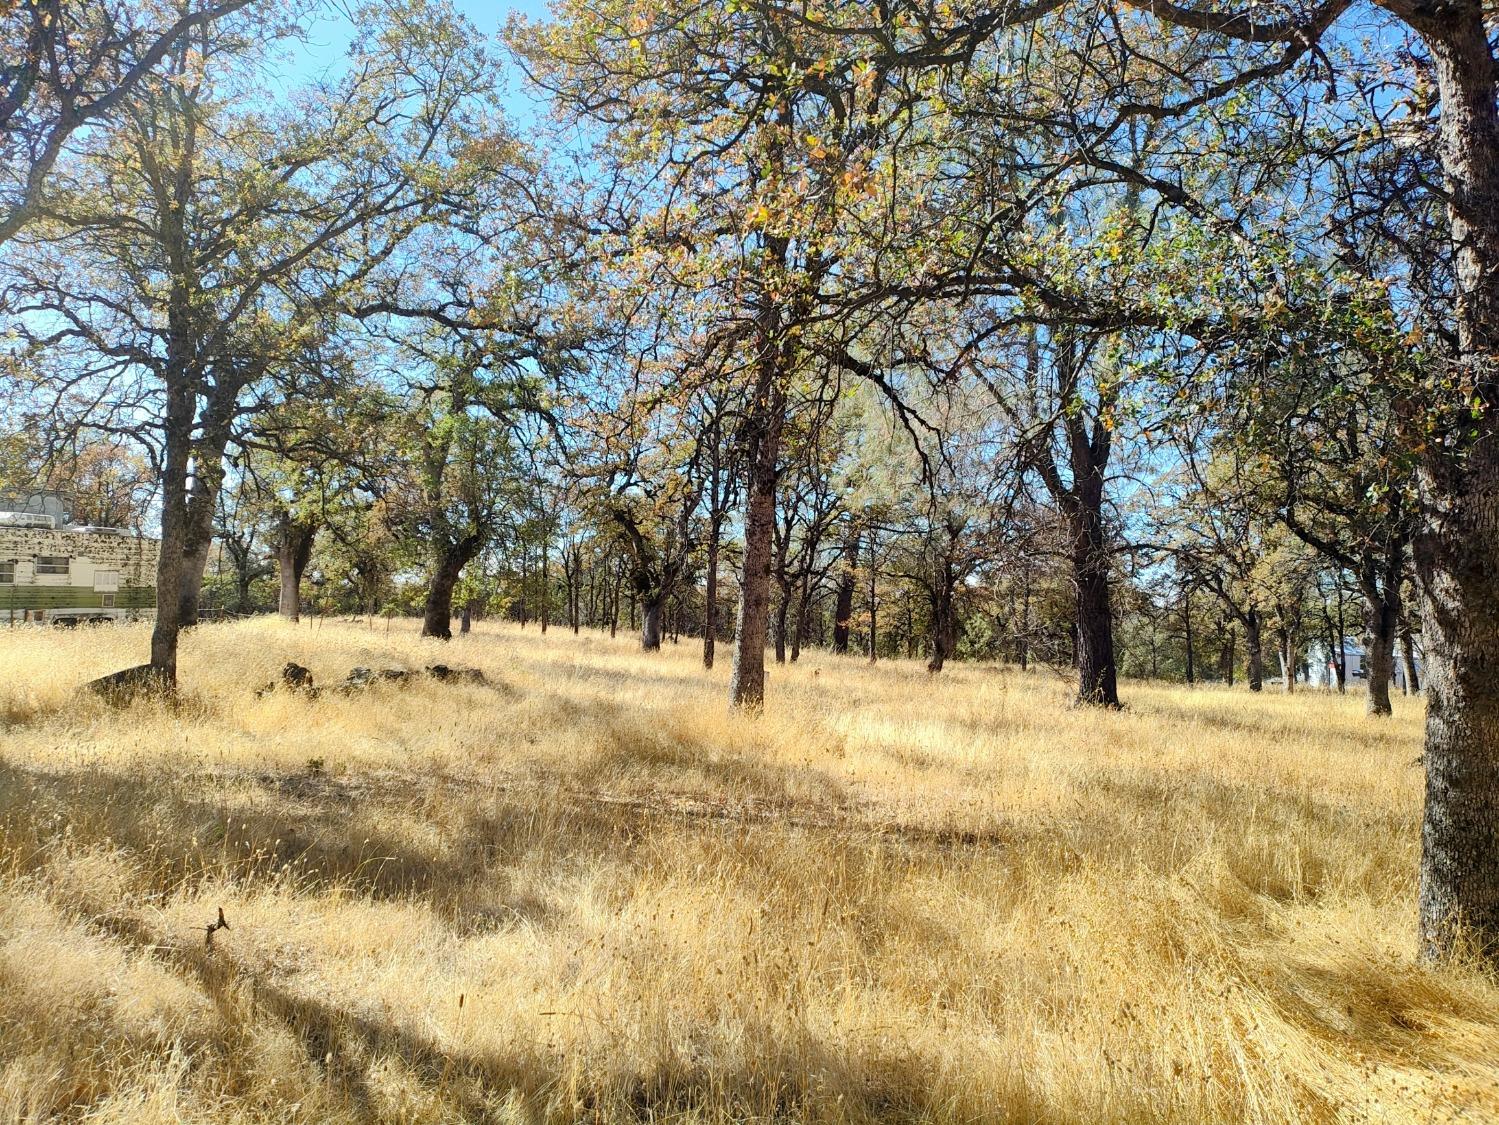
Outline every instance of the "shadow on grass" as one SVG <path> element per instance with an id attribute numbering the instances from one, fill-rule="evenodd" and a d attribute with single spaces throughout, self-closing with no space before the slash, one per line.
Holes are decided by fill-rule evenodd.
<path id="1" fill-rule="evenodd" d="M 507 873 L 524 865 L 554 868 L 608 864 L 627 878 L 631 864 L 654 862 L 634 845 L 658 827 L 760 824 L 840 835 L 855 849 L 879 846 L 980 850 L 1012 845 L 1020 836 L 1012 827 L 985 832 L 863 821 L 841 803 L 788 798 L 783 775 L 796 767 L 762 766 L 735 755 L 695 755 L 678 744 L 655 765 L 673 764 L 706 783 L 709 792 L 677 791 L 660 779 L 638 792 L 613 788 L 637 748 L 628 747 L 566 775 L 552 773 L 484 785 L 469 780 L 390 772 L 345 778 L 306 773 L 220 774 L 51 772 L 0 762 L 0 842 L 18 871 L 42 869 L 61 849 L 120 848 L 131 857 L 132 892 L 160 897 L 203 882 L 267 880 L 306 895 L 334 885 L 374 900 L 421 900 L 462 932 L 499 928 L 507 920 L 546 925 L 552 920 L 545 903 L 506 892 Z M 421 831 L 419 840 L 388 829 L 402 820 Z"/>
<path id="2" fill-rule="evenodd" d="M 516 799 L 470 800 L 449 811 L 435 846 L 423 846 L 377 826 L 399 815 L 419 820 L 429 791 L 412 778 L 389 778 L 380 788 L 300 775 L 261 775 L 246 787 L 214 787 L 219 779 L 158 773 L 143 776 L 42 772 L 0 763 L 0 842 L 17 872 L 41 869 L 60 851 L 100 847 L 128 852 L 134 892 L 159 897 L 202 882 L 266 880 L 309 895 L 332 885 L 378 900 L 419 899 L 456 924 L 481 901 L 497 875 L 542 851 L 550 861 L 617 854 L 621 825 L 604 810 L 568 806 L 541 796 L 527 803 Z M 516 911 L 541 922 L 535 904 L 516 903 Z M 253 799 L 268 788 L 273 800 Z"/>
<path id="3" fill-rule="evenodd" d="M 307 1071 L 326 1084 L 335 1106 L 359 1120 L 382 1120 L 389 1111 L 371 1081 L 387 1061 L 395 1059 L 443 1106 L 444 1120 L 598 1120 L 653 1121 L 680 1114 L 694 1120 L 789 1120 L 826 1118 L 866 1120 L 926 1120 L 944 1108 L 925 1099 L 927 1073 L 921 1059 L 906 1052 L 884 1054 L 878 1044 L 852 1057 L 805 1033 L 788 1040 L 767 1024 L 740 1029 L 754 1045 L 742 1060 L 726 1065 L 674 1050 L 635 1074 L 607 1067 L 581 1082 L 564 1055 L 524 1049 L 507 1053 L 479 1053 L 446 1047 L 390 1019 L 372 1018 L 287 988 L 194 941 L 168 942 L 136 917 L 74 905 L 73 911 L 85 925 L 135 953 L 146 955 L 198 989 L 212 1004 L 218 1027 L 189 1044 L 224 1067 L 230 1088 L 253 1047 L 253 1030 L 274 1027 L 293 1037 Z M 163 1046 L 113 1030 L 101 1042 L 117 1053 L 123 1044 L 146 1056 L 163 1053 Z M 69 1108 L 80 1109 L 111 1092 L 106 1088 L 77 1087 Z M 1077 1119 L 1031 1112 L 1026 1120 L 1071 1125 Z"/>
<path id="4" fill-rule="evenodd" d="M 847 805 L 843 787 L 829 774 L 793 763 L 767 761 L 733 748 L 707 744 L 683 733 L 681 726 L 651 712 L 602 698 L 577 699 L 560 693 L 547 692 L 547 714 L 558 726 L 573 729 L 592 744 L 593 753 L 583 753 L 559 769 L 549 763 L 531 766 L 532 779 L 545 775 L 584 790 L 607 790 L 648 776 L 652 789 L 675 782 L 689 790 L 707 790 L 738 796 L 750 795 L 762 804 L 837 811 Z"/>
<path id="5" fill-rule="evenodd" d="M 131 852 L 138 893 L 163 896 L 196 879 L 277 876 L 283 853 L 260 857 L 244 845 L 271 838 L 301 858 L 306 889 L 333 882 L 377 898 L 416 896 L 432 903 L 460 933 L 487 927 L 481 901 L 497 871 L 528 857 L 563 862 L 581 855 L 629 865 L 636 835 L 662 811 L 644 801 L 572 803 L 577 794 L 485 790 L 446 826 L 441 848 L 420 848 L 393 835 L 366 839 L 351 814 L 362 806 L 419 808 L 430 792 L 412 791 L 413 778 L 392 777 L 382 787 L 291 775 L 251 782 L 275 793 L 278 808 L 227 811 L 222 795 L 191 791 L 203 780 L 162 774 L 144 778 L 45 774 L 0 764 L 0 831 L 15 874 L 45 866 L 52 848 L 122 848 Z M 790 1118 L 850 1115 L 856 1119 L 908 1120 L 943 1116 L 944 1106 L 927 1100 L 921 1052 L 882 1054 L 877 1043 L 850 1058 L 809 1033 L 781 1043 L 768 1027 L 734 1060 L 701 1059 L 678 1047 L 638 1071 L 569 1072 L 568 1060 L 537 1048 L 479 1054 L 449 1049 L 392 1018 L 375 1018 L 296 991 L 234 962 L 231 949 L 206 950 L 200 936 L 165 942 L 147 924 L 108 903 L 88 903 L 64 886 L 53 892 L 95 929 L 167 966 L 208 995 L 226 1035 L 213 1048 L 228 1068 L 243 1064 L 253 1025 L 272 1024 L 294 1037 L 307 1064 L 355 1119 L 376 1119 L 386 1110 L 372 1085 L 382 1064 L 397 1059 L 456 1120 L 494 1120 L 515 1109 L 532 1118 L 652 1119 L 667 1114 Z M 1459 1018 L 1473 1006 L 1459 986 L 1418 970 L 1385 972 L 1386 983 L 1364 982 L 1365 966 L 1286 966 L 1284 983 L 1264 982 L 1273 993 L 1304 998 L 1287 1016 L 1319 1034 L 1348 1041 L 1395 1064 L 1440 1072 L 1477 1064 L 1421 1043 L 1422 1021 Z M 1012 1106 L 1016 1119 L 1069 1123 L 1042 1103 Z M 543 925 L 551 924 L 545 903 L 519 902 L 512 909 Z M 929 832 L 908 842 L 967 845 Z M 855 824 L 822 825 L 845 834 L 856 848 Z M 1355 1010 L 1346 1021 L 1334 1009 L 1350 996 Z M 727 819 L 710 811 L 686 814 L 693 819 Z M 1024 1102 L 1024 1088 L 1008 1092 Z"/>
<path id="6" fill-rule="evenodd" d="M 307 1063 L 328 1081 L 360 1119 L 375 1120 L 379 1113 L 367 1077 L 384 1057 L 397 1057 L 467 1120 L 489 1120 L 497 1094 L 517 1093 L 532 1099 L 550 1080 L 531 1066 L 495 1057 L 482 1058 L 437 1047 L 425 1038 L 387 1021 L 375 1020 L 280 987 L 259 974 L 244 971 L 223 956 L 196 944 L 163 945 L 149 928 L 134 918 L 113 914 L 83 914 L 86 922 L 136 951 L 145 952 L 192 981 L 210 998 L 221 1024 L 228 1030 L 247 1028 L 266 1017 L 292 1034 L 300 1044 Z"/>

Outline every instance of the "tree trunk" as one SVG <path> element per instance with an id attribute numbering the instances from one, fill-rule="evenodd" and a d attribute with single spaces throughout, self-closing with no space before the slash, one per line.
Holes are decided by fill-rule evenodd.
<path id="1" fill-rule="evenodd" d="M 1028 670 L 1030 648 L 1032 577 L 1029 560 L 1023 565 L 1023 588 L 1018 656 L 1020 668 L 1024 671 Z"/>
<path id="2" fill-rule="evenodd" d="M 849 649 L 850 629 L 856 585 L 860 536 L 854 533 L 845 546 L 843 564 L 836 598 L 833 638 L 833 651 L 840 655 L 846 655 Z"/>
<path id="3" fill-rule="evenodd" d="M 565 564 L 567 568 L 568 592 L 568 601 L 571 629 L 576 636 L 580 633 L 580 604 L 582 596 L 582 562 L 580 549 L 574 545 L 571 552 L 572 557 L 569 561 L 565 555 Z"/>
<path id="4" fill-rule="evenodd" d="M 521 554 L 521 596 L 519 600 L 519 622 L 523 631 L 526 627 L 531 613 L 530 594 L 529 550 L 523 548 Z"/>
<path id="5" fill-rule="evenodd" d="M 1403 620 L 1399 635 L 1405 677 L 1404 692 L 1409 695 L 1419 694 L 1421 690 L 1421 683 L 1414 650 L 1412 632 L 1408 622 Z"/>
<path id="6" fill-rule="evenodd" d="M 659 651 L 662 643 L 662 613 L 664 597 L 660 592 L 642 593 L 641 636 L 642 651 L 652 652 Z"/>
<path id="7" fill-rule="evenodd" d="M 1330 616 L 1327 621 L 1328 627 L 1327 639 L 1329 652 L 1332 665 L 1331 672 L 1333 683 L 1332 685 L 1339 694 L 1346 694 L 1347 665 L 1346 641 Z"/>
<path id="8" fill-rule="evenodd" d="M 162 474 L 161 540 L 159 546 L 157 576 L 158 606 L 152 634 L 150 663 L 167 683 L 175 686 L 181 607 L 180 597 L 172 596 L 180 590 L 185 537 L 187 472 L 196 400 L 188 378 L 184 375 L 169 381 L 165 430 L 165 455 Z"/>
<path id="9" fill-rule="evenodd" d="M 614 639 L 617 635 L 620 616 L 621 596 L 623 581 L 623 566 L 616 566 L 611 602 L 610 631 L 610 637 Z"/>
<path id="10" fill-rule="evenodd" d="M 878 660 L 877 638 L 878 634 L 877 627 L 877 534 L 872 528 L 869 535 L 869 548 L 868 614 L 869 620 L 868 653 L 869 663 L 874 664 Z"/>
<path id="11" fill-rule="evenodd" d="M 1467 943 L 1491 966 L 1499 966 L 1499 569 L 1492 560 L 1499 559 L 1499 440 L 1491 433 L 1486 444 L 1475 450 L 1466 465 L 1451 470 L 1464 476 L 1417 544 L 1417 565 L 1425 598 L 1423 628 L 1427 706 L 1425 752 L 1426 780 L 1420 888 L 1420 941 L 1424 957 L 1441 959 Z"/>
<path id="12" fill-rule="evenodd" d="M 433 569 L 425 605 L 422 636 L 450 641 L 452 636 L 451 621 L 453 615 L 452 602 L 454 590 L 464 567 L 469 560 L 461 546 L 452 550 L 439 553 L 434 560 Z"/>
<path id="13" fill-rule="evenodd" d="M 808 615 L 811 596 L 811 577 L 810 570 L 805 570 L 799 583 L 796 607 L 790 641 L 789 661 L 794 664 L 798 661 L 803 640 L 808 630 Z"/>
<path id="14" fill-rule="evenodd" d="M 1295 692 L 1295 644 L 1293 634 L 1287 628 L 1279 628 L 1277 632 L 1277 647 L 1280 666 L 1282 671 L 1283 689 L 1285 693 L 1290 694 Z"/>
<path id="15" fill-rule="evenodd" d="M 707 546 L 704 627 L 702 660 L 704 668 L 710 670 L 714 667 L 718 611 L 719 529 L 716 524 L 711 528 Z"/>
<path id="16" fill-rule="evenodd" d="M 1249 690 L 1257 693 L 1262 691 L 1264 675 L 1262 625 L 1257 609 L 1250 607 L 1245 616 L 1246 633 L 1245 637 L 1247 666 L 1246 673 Z"/>
<path id="17" fill-rule="evenodd" d="M 1119 707 L 1111 599 L 1111 560 L 1103 513 L 1105 475 L 1111 452 L 1112 431 L 1104 422 L 1109 392 L 1101 392 L 1091 432 L 1085 416 L 1073 401 L 1080 393 L 1081 374 L 1087 358 L 1072 330 L 1063 329 L 1055 338 L 1057 391 L 1064 405 L 1057 423 L 1066 441 L 1071 480 L 1065 483 L 1049 450 L 1040 454 L 1035 463 L 1049 491 L 1067 517 L 1075 601 L 1075 626 L 1072 632 L 1074 666 L 1078 674 L 1078 704 Z M 1039 371 L 1039 349 L 1033 332 L 1027 351 L 1027 367 L 1032 373 Z"/>
<path id="18" fill-rule="evenodd" d="M 791 600 L 788 584 L 782 582 L 780 586 L 780 596 L 777 602 L 773 633 L 775 662 L 784 665 L 787 661 L 787 629 Z"/>
<path id="19" fill-rule="evenodd" d="M 1388 598 L 1368 600 L 1366 608 L 1366 630 L 1364 639 L 1368 693 L 1366 708 L 1368 715 L 1387 716 L 1391 714 L 1390 684 L 1393 677 L 1395 647 L 1399 615 L 1398 605 L 1392 605 Z"/>
<path id="20" fill-rule="evenodd" d="M 1485 412 L 1475 435 L 1453 451 L 1446 442 L 1431 443 L 1421 470 L 1429 515 L 1417 543 L 1417 567 L 1425 600 L 1423 639 L 1427 655 L 1426 801 L 1423 825 L 1420 900 L 1420 938 L 1423 955 L 1434 960 L 1456 951 L 1465 937 L 1490 965 L 1499 965 L 1499 569 L 1492 561 L 1499 557 L 1499 355 L 1499 116 L 1494 93 L 1499 74 L 1488 39 L 1483 4 L 1468 2 L 1423 7 L 1408 17 L 1423 35 L 1434 61 L 1440 95 L 1440 130 L 1457 293 L 1455 314 L 1462 376 L 1473 379 Z"/>
<path id="21" fill-rule="evenodd" d="M 235 575 L 235 599 L 234 612 L 244 615 L 251 611 L 250 596 L 251 587 L 256 575 L 254 555 L 254 539 L 253 532 L 243 540 L 232 534 L 225 537 L 224 544 L 229 552 Z"/>
<path id="22" fill-rule="evenodd" d="M 462 607 L 460 622 L 460 633 L 466 635 L 471 632 L 472 620 L 472 602 L 465 602 Z"/>
<path id="23" fill-rule="evenodd" d="M 1346 694 L 1347 676 L 1346 630 L 1346 623 L 1343 591 L 1340 583 L 1338 591 L 1338 609 L 1336 639 L 1336 670 L 1338 685 L 1339 694 Z"/>
<path id="24" fill-rule="evenodd" d="M 1191 610 L 1191 598 L 1190 591 L 1186 591 L 1184 601 L 1184 621 L 1186 654 L 1185 673 L 1187 686 L 1195 685 L 1194 649 Z"/>
<path id="25" fill-rule="evenodd" d="M 541 546 L 541 560 L 540 593 L 537 614 L 541 633 L 545 635 L 548 629 L 550 612 L 550 597 L 549 544 L 547 539 L 543 539 Z"/>
<path id="26" fill-rule="evenodd" d="M 280 615 L 294 622 L 300 619 L 300 587 L 304 571 L 310 557 L 316 534 L 316 527 L 296 522 L 286 516 L 282 516 L 278 544 L 278 566 L 280 581 L 280 593 L 278 607 Z"/>
<path id="27" fill-rule="evenodd" d="M 1072 563 L 1076 594 L 1076 667 L 1078 675 L 1078 703 L 1115 707 L 1119 706 L 1110 598 L 1109 559 L 1102 518 L 1101 481 L 1099 487 L 1087 489 L 1072 517 Z"/>
<path id="28" fill-rule="evenodd" d="M 740 602 L 735 632 L 733 665 L 729 691 L 731 706 L 756 710 L 763 705 L 765 686 L 765 655 L 770 609 L 770 586 L 775 528 L 777 470 L 786 403 L 778 361 L 766 356 L 759 375 L 755 406 L 748 421 L 751 425 Z M 768 341 L 761 347 L 773 347 Z"/>
<path id="29" fill-rule="evenodd" d="M 224 477 L 224 456 L 229 441 L 231 423 L 241 384 L 229 371 L 218 370 L 201 417 L 201 433 L 192 454 L 192 485 L 187 495 L 183 548 L 184 558 L 180 589 L 180 619 L 182 627 L 194 626 L 198 623 L 203 581 L 213 538 L 213 519 Z"/>
<path id="30" fill-rule="evenodd" d="M 183 561 L 179 592 L 181 625 L 186 628 L 198 624 L 205 572 L 213 540 L 213 515 L 224 473 L 222 461 L 227 434 L 223 440 L 200 440 L 195 462 L 192 485 L 185 512 Z"/>
<path id="31" fill-rule="evenodd" d="M 950 575 L 945 572 L 936 577 L 933 588 L 929 592 L 931 619 L 931 654 L 927 667 L 929 673 L 938 673 L 943 669 L 947 660 L 954 655 L 956 647 L 957 626 L 952 587 Z"/>
<path id="32" fill-rule="evenodd" d="M 197 626 L 200 618 L 202 596 L 207 564 L 211 546 L 211 537 L 206 541 L 188 546 L 185 550 L 180 578 L 181 582 L 179 593 L 180 608 L 179 613 L 182 628 Z"/>
<path id="33" fill-rule="evenodd" d="M 213 536 L 213 508 L 217 500 L 217 482 L 222 476 L 222 466 L 214 473 L 205 473 L 202 461 L 204 453 L 200 448 L 185 516 L 183 562 L 179 592 L 181 626 L 185 628 L 198 624 L 204 579 Z"/>

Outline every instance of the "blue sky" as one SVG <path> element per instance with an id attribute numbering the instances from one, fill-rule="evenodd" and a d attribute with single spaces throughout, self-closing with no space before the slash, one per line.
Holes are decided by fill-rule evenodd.
<path id="1" fill-rule="evenodd" d="M 306 43 L 294 50 L 284 64 L 286 78 L 291 79 L 338 68 L 352 34 L 353 24 L 335 11 L 345 6 L 344 0 L 337 0 L 325 10 L 325 17 L 308 26 Z M 493 39 L 512 12 L 539 19 L 548 16 L 548 0 L 452 0 L 453 6 L 471 21 L 480 33 Z M 505 101 L 510 114 L 524 118 L 534 106 L 521 90 L 519 79 L 511 81 Z"/>
<path id="2" fill-rule="evenodd" d="M 453 6 L 466 17 L 483 33 L 492 35 L 500 28 L 512 12 L 538 18 L 547 16 L 548 0 L 452 0 Z M 342 2 L 328 6 L 325 18 L 315 23 L 310 36 L 309 59 L 337 57 L 347 40 L 351 24 L 346 19 L 335 13 L 334 9 L 346 7 Z"/>

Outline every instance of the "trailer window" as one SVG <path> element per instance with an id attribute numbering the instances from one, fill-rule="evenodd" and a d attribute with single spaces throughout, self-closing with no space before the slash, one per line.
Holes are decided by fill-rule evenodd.
<path id="1" fill-rule="evenodd" d="M 39 576 L 68 576 L 70 570 L 68 557 L 55 557 L 41 556 L 36 559 L 35 573 Z"/>
<path id="2" fill-rule="evenodd" d="M 16 564 L 14 560 L 0 560 L 0 584 L 14 584 L 15 580 L 15 570 Z"/>

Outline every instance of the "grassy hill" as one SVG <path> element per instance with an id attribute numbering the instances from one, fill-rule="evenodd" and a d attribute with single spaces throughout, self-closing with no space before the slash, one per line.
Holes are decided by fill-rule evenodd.
<path id="1" fill-rule="evenodd" d="M 411 626 L 255 621 L 194 630 L 181 658 L 187 703 L 115 712 L 72 693 L 84 679 L 139 661 L 147 648 L 143 629 L 0 630 L 0 1120 L 217 1121 L 720 1119 L 1111 1121 L 1477 1121 L 1499 1119 L 1499 985 L 1463 964 L 1427 969 L 1413 962 L 1421 705 L 1399 698 L 1393 721 L 1366 720 L 1361 699 L 1129 683 L 1123 714 L 1068 709 L 1069 684 L 1054 672 L 957 665 L 935 678 L 909 662 L 869 664 L 814 652 L 771 675 L 769 712 L 758 720 L 726 711 L 726 666 L 707 674 L 689 643 L 644 657 L 629 639 L 488 625 L 446 647 L 417 638 Z M 489 685 L 418 680 L 343 694 L 253 694 L 291 659 L 331 686 L 356 665 L 418 669 L 438 661 L 481 668 Z M 204 940 L 220 906 L 230 926 Z"/>

